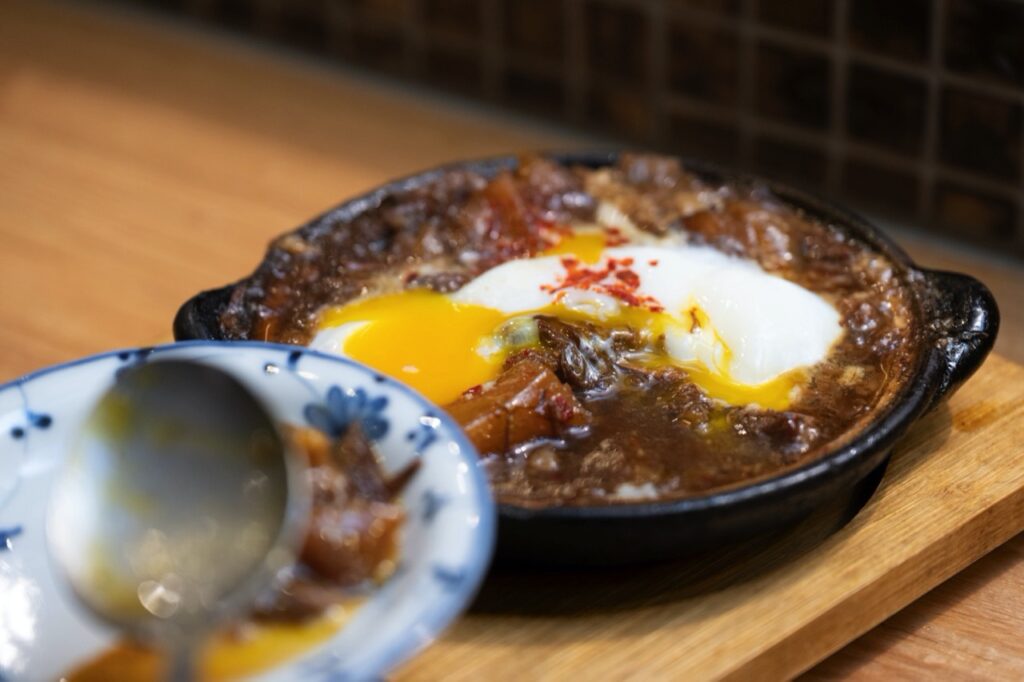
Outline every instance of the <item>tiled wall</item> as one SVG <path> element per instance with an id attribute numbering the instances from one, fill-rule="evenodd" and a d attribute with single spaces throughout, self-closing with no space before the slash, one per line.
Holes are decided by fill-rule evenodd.
<path id="1" fill-rule="evenodd" d="M 893 218 L 912 220 L 929 229 L 1024 257 L 1024 1 L 1013 0 L 147 0 L 153 4 L 291 44 L 314 53 L 617 136 L 635 144 L 707 158 L 785 178 Z"/>

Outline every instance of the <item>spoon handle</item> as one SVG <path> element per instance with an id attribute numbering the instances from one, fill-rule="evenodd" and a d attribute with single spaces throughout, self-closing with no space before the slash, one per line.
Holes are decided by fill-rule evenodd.
<path id="1" fill-rule="evenodd" d="M 194 655 L 196 648 L 194 642 L 182 642 L 169 651 L 169 666 L 167 678 L 168 682 L 196 682 L 198 672 Z"/>

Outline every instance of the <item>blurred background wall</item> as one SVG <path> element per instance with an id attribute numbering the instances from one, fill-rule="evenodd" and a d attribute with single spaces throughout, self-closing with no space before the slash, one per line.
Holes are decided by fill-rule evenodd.
<path id="1" fill-rule="evenodd" d="M 610 135 L 632 145 L 677 152 L 775 176 L 840 199 L 863 210 L 1024 258 L 1024 2 L 1017 0 L 133 0 L 140 4 L 363 68 Z"/>

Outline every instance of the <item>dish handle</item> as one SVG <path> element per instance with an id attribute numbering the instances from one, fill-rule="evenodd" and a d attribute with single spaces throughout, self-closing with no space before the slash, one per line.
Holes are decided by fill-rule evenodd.
<path id="1" fill-rule="evenodd" d="M 929 325 L 935 348 L 941 356 L 940 375 L 932 405 L 951 395 L 979 368 L 992 348 L 998 331 L 1000 318 L 998 306 L 990 290 L 978 280 L 967 275 L 945 271 L 921 270 L 930 286 L 932 301 Z"/>
<path id="2" fill-rule="evenodd" d="M 218 289 L 207 290 L 195 295 L 181 306 L 175 316 L 172 329 L 175 341 L 198 340 L 225 340 L 224 335 L 221 330 L 219 322 L 220 313 L 228 303 L 235 285 L 229 285 Z"/>

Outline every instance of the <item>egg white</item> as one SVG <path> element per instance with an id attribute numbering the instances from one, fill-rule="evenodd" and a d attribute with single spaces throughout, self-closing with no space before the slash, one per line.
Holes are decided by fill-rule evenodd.
<path id="1" fill-rule="evenodd" d="M 716 249 L 675 240 L 653 243 L 648 238 L 645 243 L 608 247 L 596 252 L 596 262 L 586 264 L 563 253 L 508 261 L 485 272 L 448 296 L 428 324 L 450 325 L 466 352 L 475 354 L 476 371 L 465 379 L 474 383 L 490 371 L 497 372 L 505 350 L 498 327 L 471 342 L 454 331 L 463 321 L 477 319 L 482 313 L 486 320 L 504 320 L 535 313 L 564 315 L 612 324 L 625 320 L 624 313 L 633 313 L 628 319 L 643 325 L 642 332 L 661 339 L 667 361 L 699 370 L 710 393 L 710 383 L 742 387 L 759 387 L 824 360 L 842 334 L 839 314 L 830 303 L 817 294 L 759 267 L 755 262 L 726 255 Z M 643 311 L 600 287 L 577 287 L 567 278 L 570 265 L 601 270 L 611 259 L 627 264 L 638 280 L 634 292 L 650 305 Z M 371 331 L 378 313 L 357 314 L 329 317 L 310 345 L 316 349 L 350 355 L 353 334 Z M 444 396 L 432 395 L 430 387 L 420 387 L 429 397 L 450 399 L 459 382 L 460 364 L 451 348 L 443 348 L 446 367 L 396 365 L 399 378 L 415 382 L 417 373 L 446 374 Z M 416 344 L 423 321 L 419 329 L 408 329 L 408 339 L 394 341 L 394 353 L 401 356 L 404 344 Z M 388 312 L 394 336 L 394 318 L 402 319 L 400 294 Z M 744 393 L 727 392 L 719 396 L 726 400 L 747 400 Z M 422 366 L 430 364 L 419 349 Z M 480 356 L 489 364 L 481 367 Z M 444 340 L 430 341 L 443 346 Z"/>
<path id="2" fill-rule="evenodd" d="M 634 260 L 629 268 L 640 277 L 637 292 L 655 299 L 678 324 L 666 329 L 666 350 L 679 362 L 701 361 L 711 369 L 722 364 L 726 347 L 732 356 L 728 371 L 734 381 L 750 385 L 761 384 L 794 369 L 815 364 L 825 358 L 842 331 L 838 312 L 820 296 L 783 278 L 766 272 L 753 262 L 729 256 L 710 247 L 676 244 L 669 246 L 628 246 L 607 248 L 597 268 L 610 258 Z M 506 262 L 477 277 L 452 295 L 452 300 L 491 308 L 513 315 L 540 310 L 555 303 L 556 296 L 543 288 L 559 281 L 566 271 L 559 256 L 547 256 Z M 613 297 L 586 290 L 569 288 L 557 301 L 564 307 L 598 320 L 610 319 L 620 312 L 622 304 Z M 714 329 L 691 328 L 684 315 L 694 307 L 704 310 Z"/>

